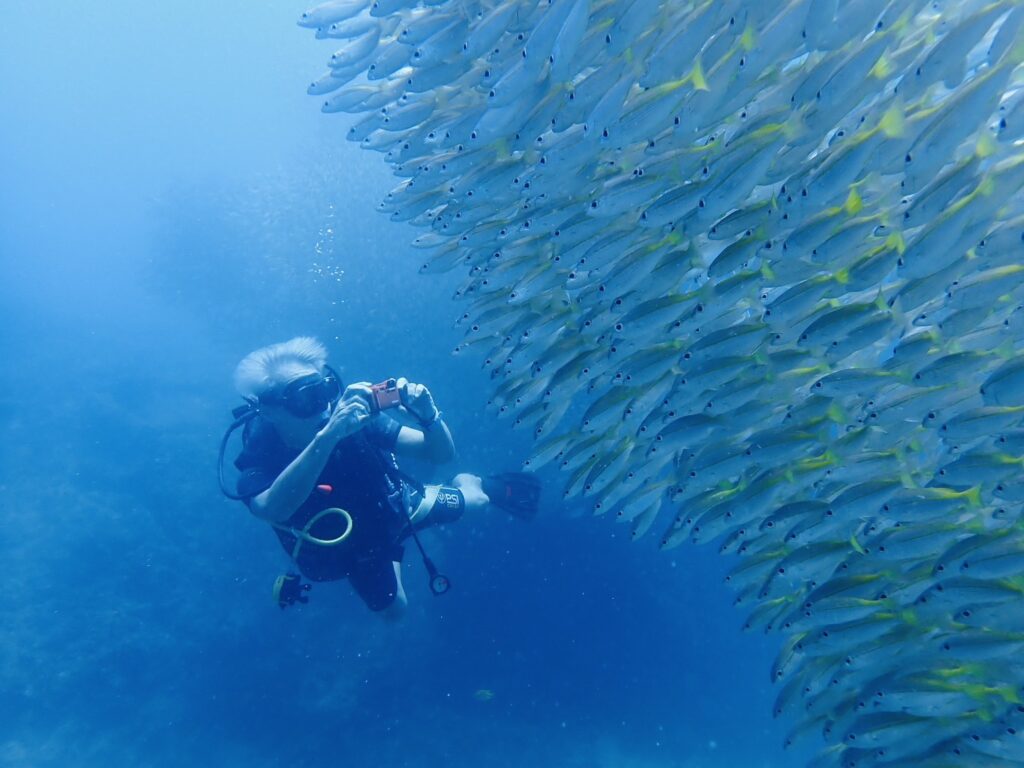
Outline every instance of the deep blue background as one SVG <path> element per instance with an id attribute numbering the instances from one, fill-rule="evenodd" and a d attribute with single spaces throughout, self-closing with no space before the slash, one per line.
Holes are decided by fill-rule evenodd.
<path id="1" fill-rule="evenodd" d="M 529 450 L 528 439 L 483 411 L 490 383 L 474 359 L 449 355 L 459 337 L 451 322 L 463 309 L 449 299 L 459 276 L 419 277 L 411 230 L 374 213 L 375 203 L 393 184 L 380 157 L 344 144 L 345 118 L 323 115 L 304 89 L 331 51 L 294 25 L 302 2 L 162 0 L 144 3 L 7 0 L 0 29 L 0 431 L 0 564 L 0 766 L 332 766 L 337 764 L 399 766 L 788 766 L 800 763 L 780 747 L 787 723 L 772 723 L 768 669 L 777 639 L 743 634 L 722 578 L 728 564 L 709 548 L 657 552 L 654 537 L 635 545 L 614 521 L 576 515 L 553 500 L 533 525 L 491 514 L 428 535 L 426 544 L 455 583 L 449 596 L 433 598 L 411 547 L 404 572 L 412 610 L 402 626 L 385 626 L 342 585 L 318 586 L 307 609 L 282 613 L 270 602 L 270 583 L 286 565 L 269 529 L 217 493 L 213 469 L 218 441 L 234 403 L 231 370 L 249 349 L 302 333 L 320 336 L 349 380 L 401 375 L 429 384 L 453 428 L 461 459 L 445 473 L 516 468 Z"/>

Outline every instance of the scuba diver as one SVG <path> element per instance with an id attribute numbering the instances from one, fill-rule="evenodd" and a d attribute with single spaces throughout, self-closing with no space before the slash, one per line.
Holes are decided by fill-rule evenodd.
<path id="1" fill-rule="evenodd" d="M 431 591 L 441 595 L 450 585 L 424 551 L 417 532 L 428 526 L 450 522 L 491 505 L 527 520 L 536 514 L 541 489 L 535 476 L 528 473 L 510 473 L 483 478 L 467 473 L 457 474 L 449 485 L 422 485 L 399 468 L 395 455 L 442 465 L 455 457 L 452 437 L 427 387 L 399 378 L 373 385 L 363 382 L 345 385 L 327 362 L 326 348 L 314 338 L 302 337 L 256 350 L 242 360 L 235 371 L 235 384 L 246 403 L 234 411 L 235 419 L 221 441 L 219 463 L 221 490 L 230 498 L 244 501 L 253 514 L 271 524 L 280 543 L 299 571 L 278 578 L 273 593 L 280 607 L 307 602 L 308 583 L 346 579 L 370 609 L 392 619 L 400 617 L 408 604 L 400 573 L 404 539 L 413 537 L 429 574 Z M 243 446 L 234 463 L 240 473 L 235 494 L 228 489 L 223 473 L 224 453 L 232 433 L 241 426 Z M 386 412 L 392 408 L 405 413 L 417 427 L 405 426 Z"/>

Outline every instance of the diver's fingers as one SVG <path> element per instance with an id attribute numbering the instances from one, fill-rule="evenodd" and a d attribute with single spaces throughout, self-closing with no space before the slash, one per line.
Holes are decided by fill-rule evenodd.
<path id="1" fill-rule="evenodd" d="M 368 382 L 356 382 L 347 386 L 342 399 L 366 399 L 372 396 L 372 385 Z"/>
<path id="2" fill-rule="evenodd" d="M 369 417 L 370 414 L 369 405 L 363 397 L 351 397 L 353 398 L 340 400 L 331 415 L 331 422 L 336 422 L 354 419 L 358 421 Z"/>
<path id="3" fill-rule="evenodd" d="M 356 397 L 349 401 L 345 405 L 345 415 L 351 417 L 355 418 L 360 421 L 370 416 L 370 409 L 369 404 L 363 397 Z"/>
<path id="4" fill-rule="evenodd" d="M 350 400 L 339 403 L 324 430 L 340 438 L 344 437 L 358 431 L 364 427 L 370 417 L 369 405 L 361 398 L 357 397 Z"/>

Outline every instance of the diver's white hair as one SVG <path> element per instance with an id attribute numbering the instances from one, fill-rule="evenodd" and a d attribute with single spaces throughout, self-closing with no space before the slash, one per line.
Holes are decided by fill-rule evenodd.
<path id="1" fill-rule="evenodd" d="M 314 372 L 322 372 L 326 363 L 327 353 L 325 346 L 314 337 L 297 337 L 288 341 L 271 345 L 255 350 L 244 358 L 236 368 L 234 379 L 237 390 L 244 397 L 258 397 L 301 377 Z"/>

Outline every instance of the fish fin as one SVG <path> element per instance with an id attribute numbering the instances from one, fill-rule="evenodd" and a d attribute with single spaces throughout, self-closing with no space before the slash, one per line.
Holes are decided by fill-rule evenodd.
<path id="1" fill-rule="evenodd" d="M 906 132 L 906 121 L 904 109 L 900 103 L 896 103 L 884 113 L 879 124 L 879 128 L 887 138 L 896 138 L 904 136 Z"/>
<path id="2" fill-rule="evenodd" d="M 975 147 L 975 153 L 978 157 L 983 159 L 995 154 L 998 148 L 997 142 L 994 138 L 988 131 L 983 131 Z"/>
<path id="3" fill-rule="evenodd" d="M 844 424 L 848 421 L 845 413 L 840 406 L 833 401 L 826 412 L 826 416 L 832 421 L 838 424 Z"/>
<path id="4" fill-rule="evenodd" d="M 843 205 L 843 208 L 849 215 L 854 216 L 861 212 L 863 208 L 863 200 L 860 194 L 855 187 L 851 187 L 850 191 Z"/>
<path id="5" fill-rule="evenodd" d="M 667 234 L 661 243 L 654 244 L 649 250 L 655 250 L 663 245 L 675 245 L 682 241 L 683 237 L 683 233 L 673 230 Z"/>
<path id="6" fill-rule="evenodd" d="M 889 26 L 889 33 L 893 33 L 902 36 L 903 32 L 909 25 L 914 18 L 914 14 L 911 9 L 908 9 L 894 22 Z"/>
<path id="7" fill-rule="evenodd" d="M 1015 43 L 1004 56 L 1004 59 L 996 66 L 1001 66 L 1003 61 L 1007 62 L 1010 66 L 1014 67 L 1024 61 L 1024 38 L 1018 33 Z"/>
<path id="8" fill-rule="evenodd" d="M 748 23 L 744 30 L 744 31 L 739 40 L 739 44 L 743 50 L 748 51 L 752 50 L 756 44 L 756 34 L 755 29 L 752 23 Z"/>
<path id="9" fill-rule="evenodd" d="M 695 90 L 702 91 L 706 91 L 710 90 L 708 86 L 701 59 L 698 55 L 690 74 L 690 79 L 692 82 Z"/>
<path id="10" fill-rule="evenodd" d="M 806 129 L 802 115 L 800 111 L 794 111 L 791 115 L 782 125 L 782 134 L 788 140 L 792 140 L 798 138 L 803 135 Z M 771 201 L 773 207 L 777 207 L 774 194 Z"/>
<path id="11" fill-rule="evenodd" d="M 901 232 L 895 231 L 887 237 L 885 242 L 886 246 L 895 249 L 900 256 L 906 251 L 906 243 Z"/>
<path id="12" fill-rule="evenodd" d="M 995 183 L 993 179 L 990 175 L 986 175 L 972 193 L 963 198 L 965 201 L 973 198 L 978 195 L 990 196 L 995 190 Z M 957 206 L 958 209 L 963 206 Z"/>
<path id="13" fill-rule="evenodd" d="M 850 539 L 850 543 L 853 549 L 861 555 L 865 555 L 866 551 L 863 547 L 857 540 L 855 535 L 851 535 Z"/>
<path id="14" fill-rule="evenodd" d="M 658 96 L 666 95 L 675 91 L 686 84 L 690 80 L 686 77 L 684 77 L 679 79 L 663 83 L 657 86 L 653 90 Z"/>
<path id="15" fill-rule="evenodd" d="M 978 508 L 983 506 L 983 502 L 981 494 L 981 485 L 977 485 L 963 492 L 964 497 L 970 504 L 972 508 Z"/>
<path id="16" fill-rule="evenodd" d="M 882 80 L 886 79 L 891 75 L 894 70 L 894 66 L 888 55 L 883 53 L 881 57 L 876 62 L 870 71 L 869 76 Z"/>
<path id="17" fill-rule="evenodd" d="M 995 348 L 994 352 L 999 357 L 1008 360 L 1014 357 L 1016 353 L 1012 342 L 1008 341 Z"/>

